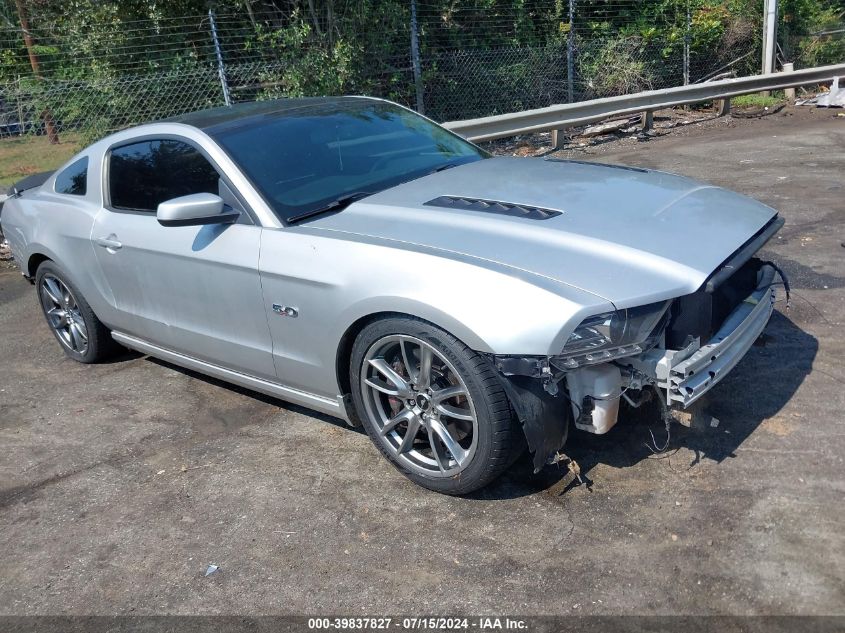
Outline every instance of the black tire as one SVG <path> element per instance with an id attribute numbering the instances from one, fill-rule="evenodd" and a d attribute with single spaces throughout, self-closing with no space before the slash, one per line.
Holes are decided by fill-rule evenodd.
<path id="1" fill-rule="evenodd" d="M 371 440 L 391 463 L 410 480 L 430 490 L 451 495 L 463 495 L 484 487 L 495 479 L 512 464 L 525 447 L 525 441 L 499 377 L 488 360 L 445 331 L 425 321 L 416 318 L 397 315 L 376 320 L 365 327 L 355 340 L 351 354 L 350 374 L 355 410 Z M 463 402 L 474 412 L 475 421 L 463 424 L 476 424 L 471 434 L 476 437 L 471 454 L 455 475 L 445 475 L 449 470 L 441 469 L 443 473 L 429 475 L 402 461 L 401 451 L 378 431 L 384 427 L 377 413 L 373 414 L 373 399 L 365 403 L 366 398 L 381 397 L 401 402 L 401 406 L 413 401 L 391 396 L 382 396 L 362 385 L 361 376 L 369 354 L 374 353 L 384 341 L 389 341 L 394 337 L 412 337 L 405 340 L 413 345 L 415 340 L 429 345 L 440 358 L 435 358 L 434 363 L 444 361 L 452 365 L 450 375 L 463 383 L 469 395 Z M 424 435 L 422 443 L 428 442 L 433 457 L 434 453 L 432 443 Z M 429 427 L 422 426 L 421 432 Z"/>
<path id="2" fill-rule="evenodd" d="M 118 344 L 112 338 L 110 332 L 97 317 L 81 293 L 70 280 L 67 274 L 53 261 L 47 260 L 40 264 L 36 273 L 36 288 L 40 305 L 48 326 L 67 356 L 81 363 L 89 364 L 103 361 L 114 355 L 119 348 Z M 73 342 L 68 342 L 54 325 L 48 313 L 48 302 L 52 301 L 45 295 L 44 285 L 46 280 L 57 280 L 70 291 L 70 298 L 77 308 L 73 310 L 73 319 L 82 320 L 87 338 L 85 348 L 81 351 L 73 348 Z"/>

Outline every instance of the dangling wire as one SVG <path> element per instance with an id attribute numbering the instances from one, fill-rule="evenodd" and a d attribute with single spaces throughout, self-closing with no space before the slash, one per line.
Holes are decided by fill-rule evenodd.
<path id="1" fill-rule="evenodd" d="M 651 429 L 648 430 L 653 444 L 649 445 L 646 441 L 643 445 L 651 451 L 653 455 L 659 455 L 663 453 L 668 449 L 671 438 L 671 430 L 670 428 L 672 416 L 662 394 L 658 388 L 654 388 L 660 403 L 667 435 L 665 443 L 658 449 L 656 439 Z"/>
<path id="2" fill-rule="evenodd" d="M 772 261 L 764 261 L 762 264 L 771 266 L 777 272 L 781 279 L 786 296 L 786 304 L 785 308 L 788 312 L 791 304 L 790 299 L 790 285 L 787 277 L 782 268 Z M 780 285 L 776 282 L 769 285 Z"/>

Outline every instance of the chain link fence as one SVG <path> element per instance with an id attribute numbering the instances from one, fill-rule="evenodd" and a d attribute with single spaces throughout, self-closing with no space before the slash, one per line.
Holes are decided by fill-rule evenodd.
<path id="1" fill-rule="evenodd" d="M 736 42 L 712 52 L 691 51 L 685 57 L 683 47 L 664 41 L 647 40 L 637 36 L 593 39 L 577 38 L 572 61 L 571 83 L 568 63 L 569 47 L 564 44 L 539 47 L 516 47 L 487 50 L 462 50 L 439 53 L 423 60 L 425 113 L 438 120 L 454 120 L 479 117 L 572 102 L 633 93 L 645 90 L 674 87 L 705 80 L 722 72 L 735 75 L 750 74 L 759 64 L 759 43 L 753 40 Z"/>
<path id="2" fill-rule="evenodd" d="M 87 32 L 57 19 L 49 24 L 33 15 L 28 31 L 33 45 L 27 46 L 22 28 L 9 20 L 0 30 L 0 136 L 43 133 L 48 118 L 60 133 L 72 131 L 88 141 L 123 127 L 199 109 L 268 98 L 353 93 L 384 97 L 418 109 L 439 121 L 469 118 L 698 82 L 723 73 L 750 74 L 759 71 L 761 52 L 761 14 L 735 15 L 703 0 L 659 4 L 665 8 L 644 16 L 637 0 L 580 3 L 576 0 L 550 0 L 531 3 L 502 3 L 495 11 L 484 1 L 444 3 L 410 0 L 370 11 L 365 17 L 327 29 L 300 12 L 225 13 L 129 21 L 109 21 Z M 809 55 L 814 63 L 831 54 L 831 47 L 814 47 L 792 34 L 789 53 Z M 37 71 L 33 70 L 29 52 L 36 56 Z"/>
<path id="3" fill-rule="evenodd" d="M 830 28 L 807 34 L 799 32 L 797 33 L 786 30 L 779 36 L 777 55 L 780 62 L 793 62 L 795 69 L 809 68 L 845 60 L 845 21 Z"/>

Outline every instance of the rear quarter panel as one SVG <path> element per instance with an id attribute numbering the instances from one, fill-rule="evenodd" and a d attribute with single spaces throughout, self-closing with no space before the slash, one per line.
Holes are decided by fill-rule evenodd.
<path id="1" fill-rule="evenodd" d="M 108 302 L 104 300 L 104 292 L 109 292 L 99 283 L 90 236 L 94 218 L 99 208 L 86 197 L 56 194 L 51 191 L 52 185 L 51 179 L 41 189 L 25 192 L 19 197 L 6 200 L 2 220 L 3 228 L 16 261 L 25 275 L 35 277 L 35 266 L 29 266 L 33 259 L 44 257 L 53 261 L 63 269 L 100 318 L 107 323 L 110 312 Z"/>

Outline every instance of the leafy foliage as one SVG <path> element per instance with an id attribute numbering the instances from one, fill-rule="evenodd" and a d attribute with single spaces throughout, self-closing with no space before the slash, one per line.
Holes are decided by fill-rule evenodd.
<path id="1" fill-rule="evenodd" d="M 231 95 L 235 101 L 342 93 L 374 94 L 414 106 L 416 89 L 410 54 L 411 0 L 101 0 L 29 0 L 25 4 L 42 77 L 34 76 L 22 37 L 15 1 L 0 0 L 0 119 L 37 121 L 48 109 L 61 127 L 79 130 L 92 139 L 121 126 L 223 103 L 208 13 L 209 5 L 220 18 L 217 27 Z M 759 71 L 763 0 L 576 0 L 574 17 L 569 15 L 569 0 L 417 0 L 418 28 L 426 113 L 438 119 L 475 116 L 681 84 L 685 67 L 692 82 L 729 67 L 739 75 Z M 845 60 L 845 37 L 818 33 L 843 27 L 845 0 L 782 0 L 780 41 L 786 55 L 802 67 Z"/>

